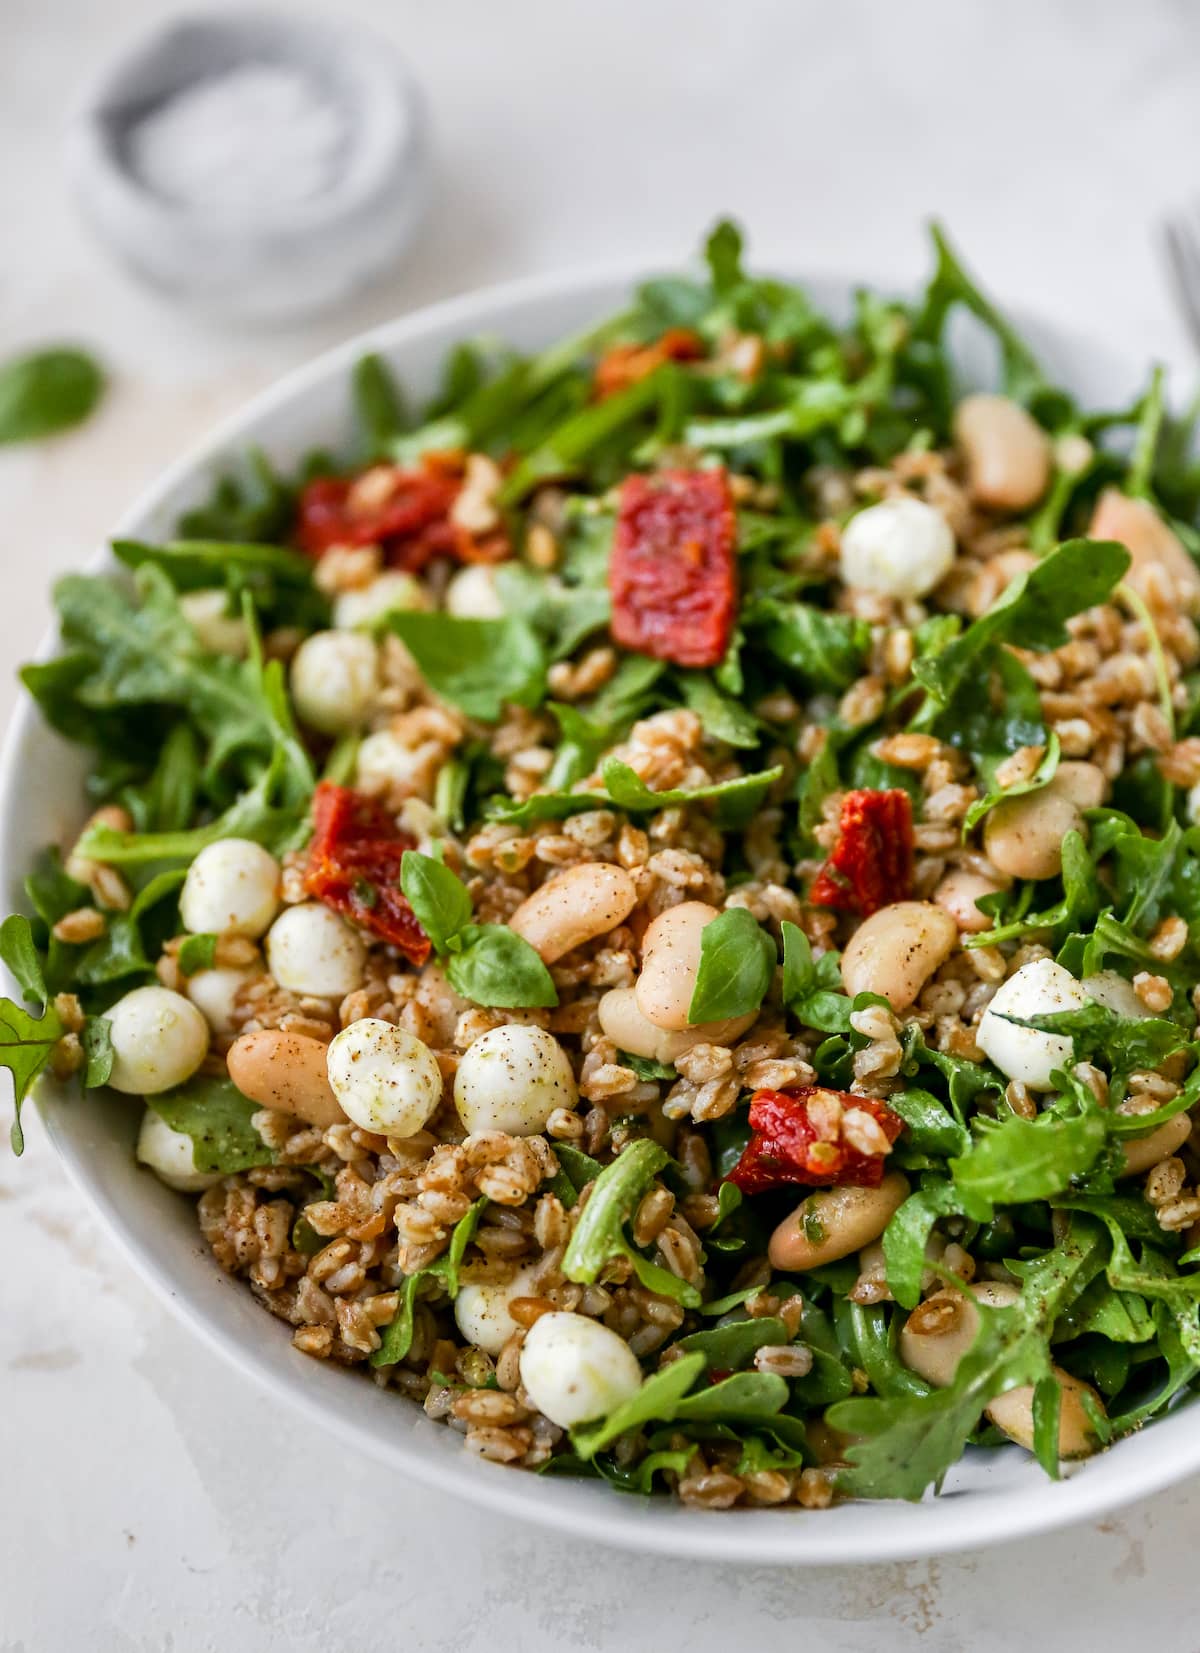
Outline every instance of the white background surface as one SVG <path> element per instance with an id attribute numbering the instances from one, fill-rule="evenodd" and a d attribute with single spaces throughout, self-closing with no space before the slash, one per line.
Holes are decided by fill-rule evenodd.
<path id="1" fill-rule="evenodd" d="M 144 482 L 219 417 L 283 370 L 364 325 L 447 293 L 531 271 L 628 258 L 681 259 L 718 211 L 738 213 L 768 261 L 912 281 L 925 265 L 920 221 L 938 213 L 997 294 L 1179 363 L 1178 386 L 1188 389 L 1195 364 L 1169 311 L 1151 237 L 1162 211 L 1200 189 L 1200 7 L 1181 0 L 908 1 L 898 6 L 745 0 L 339 0 L 403 41 L 430 94 L 437 126 L 438 184 L 428 226 L 409 268 L 354 308 L 306 329 L 252 336 L 206 326 L 131 286 L 88 241 L 61 187 L 57 141 L 73 96 L 119 38 L 165 10 L 146 0 L 0 0 L 0 351 L 75 335 L 106 356 L 115 386 L 102 414 L 80 433 L 35 450 L 0 451 L 0 713 L 12 706 L 11 672 L 47 623 L 49 577 L 80 562 Z M 296 1427 L 179 1330 L 108 1246 L 60 1175 L 31 1111 L 28 1155 L 18 1166 L 0 1147 L 0 1653 L 167 1651 L 178 1653 L 339 1653 L 383 1647 L 476 1650 L 768 1648 L 994 1650 L 1051 1644 L 1067 1652 L 1153 1644 L 1157 1653 L 1200 1649 L 1194 1580 L 1200 1481 L 1094 1525 L 987 1553 L 861 1570 L 746 1572 L 593 1553 L 384 1478 L 376 1466 Z"/>

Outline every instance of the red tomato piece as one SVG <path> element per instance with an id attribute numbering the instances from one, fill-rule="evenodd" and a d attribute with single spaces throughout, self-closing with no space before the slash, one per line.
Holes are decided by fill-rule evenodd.
<path id="1" fill-rule="evenodd" d="M 376 801 L 343 786 L 325 780 L 317 786 L 313 803 L 314 830 L 305 877 L 306 892 L 397 948 L 416 966 L 426 962 L 431 946 L 400 887 L 400 863 L 405 850 L 415 848 L 415 839 L 398 829 L 387 811 Z"/>
<path id="2" fill-rule="evenodd" d="M 632 474 L 622 483 L 609 575 L 613 603 L 612 636 L 622 647 L 689 668 L 715 667 L 724 658 L 737 614 L 736 549 L 736 513 L 724 469 L 691 472 L 679 470 L 650 475 Z"/>
<path id="3" fill-rule="evenodd" d="M 700 359 L 704 354 L 702 340 L 692 330 L 684 328 L 670 328 L 656 341 L 646 344 L 625 343 L 611 346 L 600 358 L 597 364 L 593 381 L 596 400 L 602 400 L 647 377 L 666 361 L 688 361 Z"/>
<path id="4" fill-rule="evenodd" d="M 902 789 L 880 790 L 864 789 L 848 792 L 842 802 L 837 842 L 826 864 L 810 886 L 808 900 L 816 905 L 859 912 L 864 917 L 891 903 L 907 899 L 911 896 L 914 867 L 914 844 L 911 797 Z"/>
<path id="5" fill-rule="evenodd" d="M 449 556 L 465 562 L 499 560 L 510 554 L 506 537 L 501 532 L 477 539 L 450 520 L 450 513 L 462 485 L 463 462 L 460 455 L 429 454 L 412 468 L 376 466 L 358 476 L 316 478 L 305 486 L 300 497 L 295 535 L 299 547 L 316 558 L 335 545 L 352 546 L 380 543 L 390 566 L 420 573 L 435 556 Z"/>
<path id="6" fill-rule="evenodd" d="M 883 1104 L 871 1098 L 833 1091 L 820 1086 L 799 1086 L 787 1091 L 759 1090 L 752 1099 L 749 1118 L 753 1134 L 736 1167 L 725 1177 L 750 1196 L 788 1185 L 821 1186 L 847 1185 L 873 1187 L 881 1182 L 888 1150 L 903 1129 L 903 1121 Z M 879 1132 L 851 1116 L 868 1114 Z M 869 1151 L 862 1146 L 864 1136 L 872 1139 Z"/>

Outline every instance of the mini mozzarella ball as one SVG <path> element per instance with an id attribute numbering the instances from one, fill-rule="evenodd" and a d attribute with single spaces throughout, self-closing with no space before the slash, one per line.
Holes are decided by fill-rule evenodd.
<path id="1" fill-rule="evenodd" d="M 183 1083 L 199 1068 L 209 1048 L 209 1026 L 199 1009 L 182 995 L 161 986 L 144 986 L 128 993 L 107 1011 L 114 1059 L 108 1084 L 124 1093 L 144 1096 L 169 1090 Z"/>
<path id="2" fill-rule="evenodd" d="M 148 1167 L 167 1186 L 179 1192 L 190 1193 L 202 1192 L 222 1180 L 220 1173 L 197 1172 L 194 1163 L 194 1146 L 191 1136 L 173 1130 L 153 1109 L 147 1109 L 141 1123 L 136 1148 L 137 1160 Z"/>
<path id="3" fill-rule="evenodd" d="M 317 901 L 285 908 L 268 932 L 265 945 L 269 970 L 279 986 L 295 993 L 339 999 L 359 987 L 367 952 L 361 937 L 335 912 Z"/>
<path id="4" fill-rule="evenodd" d="M 938 511 L 918 499 L 908 496 L 885 500 L 856 514 L 846 525 L 841 535 L 841 575 L 845 585 L 901 599 L 918 599 L 933 590 L 947 574 L 956 556 L 953 531 Z"/>
<path id="5" fill-rule="evenodd" d="M 638 1359 L 624 1339 L 600 1322 L 576 1313 L 553 1312 L 541 1315 L 528 1332 L 520 1353 L 520 1379 L 534 1406 L 553 1423 L 566 1429 L 604 1416 L 632 1398 L 642 1386 L 642 1374 Z"/>
<path id="6" fill-rule="evenodd" d="M 248 969 L 212 968 L 199 971 L 187 979 L 186 985 L 188 998 L 200 1010 L 213 1033 L 226 1034 L 235 1031 L 234 1011 L 237 995 L 241 987 L 256 973 Z"/>
<path id="7" fill-rule="evenodd" d="M 1003 1020 L 1004 1014 L 1027 1018 L 1055 1014 L 1084 1007 L 1088 1000 L 1083 988 L 1063 967 L 1048 957 L 1027 963 L 999 988 L 984 1014 L 977 1033 L 977 1042 L 995 1065 L 1010 1078 L 1022 1082 L 1033 1091 L 1053 1090 L 1051 1075 L 1055 1070 L 1067 1068 L 1074 1061 L 1074 1044 L 1070 1036 L 1050 1034 Z"/>
<path id="8" fill-rule="evenodd" d="M 334 630 L 314 633 L 302 643 L 293 658 L 290 671 L 291 692 L 298 716 L 304 724 L 325 734 L 336 735 L 360 726 L 371 710 L 379 689 L 378 648 L 371 636 L 354 631 Z"/>
<path id="9" fill-rule="evenodd" d="M 573 1109 L 579 1101 L 575 1079 L 567 1055 L 553 1036 L 537 1026 L 510 1024 L 491 1030 L 474 1041 L 461 1058 L 455 1077 L 454 1101 L 462 1123 L 468 1132 L 495 1130 L 518 1136 L 535 1135 L 543 1130 L 551 1113 L 560 1108 Z"/>
<path id="10" fill-rule="evenodd" d="M 279 907 L 281 872 L 279 864 L 265 848 L 249 839 L 231 838 L 211 843 L 199 852 L 189 869 L 180 895 L 180 914 L 184 929 L 196 934 L 223 934 L 256 939 L 268 929 Z"/>
<path id="11" fill-rule="evenodd" d="M 417 748 L 409 745 L 390 730 L 383 729 L 366 736 L 360 743 L 356 757 L 355 780 L 359 788 L 373 794 L 411 786 L 428 778 L 431 770 L 429 745 L 425 744 Z"/>
<path id="12" fill-rule="evenodd" d="M 1131 1020 L 1146 1019 L 1152 1014 L 1142 1002 L 1130 981 L 1114 970 L 1104 970 L 1096 974 L 1083 978 L 1080 985 L 1088 997 L 1124 1019 Z"/>
<path id="13" fill-rule="evenodd" d="M 205 650 L 244 659 L 249 651 L 249 637 L 245 620 L 241 614 L 230 610 L 229 594 L 223 587 L 186 593 L 179 598 L 179 607 Z"/>
<path id="14" fill-rule="evenodd" d="M 326 1059 L 329 1083 L 346 1116 L 365 1130 L 388 1136 L 409 1137 L 421 1130 L 438 1107 L 442 1092 L 442 1075 L 438 1061 L 430 1048 L 410 1033 L 379 1018 L 365 1017 L 349 1024 L 331 1042 Z"/>
<path id="15" fill-rule="evenodd" d="M 452 576 L 446 588 L 445 605 L 448 612 L 456 618 L 483 619 L 496 619 L 504 617 L 506 610 L 496 583 L 496 569 L 488 564 L 473 564 L 462 568 Z"/>
<path id="16" fill-rule="evenodd" d="M 401 570 L 388 570 L 381 573 L 365 587 L 344 591 L 336 597 L 333 609 L 334 626 L 339 629 L 351 629 L 372 625 L 392 612 L 426 610 L 433 606 L 428 592 L 415 575 Z"/>
<path id="17" fill-rule="evenodd" d="M 504 1284 L 470 1283 L 461 1285 L 453 1306 L 455 1321 L 466 1341 L 494 1356 L 499 1355 L 509 1340 L 520 1328 L 509 1312 L 509 1305 L 516 1298 L 533 1295 L 532 1267 L 526 1267 Z"/>

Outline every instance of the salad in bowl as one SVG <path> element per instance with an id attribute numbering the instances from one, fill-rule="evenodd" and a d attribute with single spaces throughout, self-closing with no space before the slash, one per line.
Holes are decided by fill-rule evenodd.
<path id="1" fill-rule="evenodd" d="M 970 1450 L 1019 1443 L 1054 1478 L 1184 1399 L 1200 1371 L 1200 1149 L 1193 1146 L 1200 907 L 1200 478 L 1157 371 L 1130 406 L 1092 410 L 1058 387 L 935 232 L 933 277 L 915 303 L 861 291 L 848 324 L 829 320 L 796 286 L 746 273 L 737 231 L 723 223 L 708 240 L 704 276 L 646 281 L 615 317 L 532 357 L 474 342 L 453 351 L 434 402 L 414 411 L 379 356 L 355 369 L 356 424 L 288 476 L 254 453 L 161 543 L 117 540 L 114 571 L 59 582 L 60 650 L 21 674 L 47 723 L 91 753 L 85 826 L 28 868 L 26 909 L 0 926 L 0 952 L 19 991 L 0 1006 L 0 1053 L 20 1104 L 42 1073 L 129 1096 L 144 1169 L 193 1202 L 203 1243 L 314 1360 L 343 1365 L 452 1428 L 483 1459 L 720 1510 L 924 1495 Z M 987 392 L 958 383 L 947 330 L 962 309 L 996 340 L 1000 374 Z"/>

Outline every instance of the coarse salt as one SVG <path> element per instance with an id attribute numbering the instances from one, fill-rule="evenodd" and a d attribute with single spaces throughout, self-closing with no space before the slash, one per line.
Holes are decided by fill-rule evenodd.
<path id="1" fill-rule="evenodd" d="M 151 111 L 132 127 L 127 138 L 129 163 L 142 182 L 159 195 L 190 208 L 245 211 L 309 202 L 328 192 L 336 180 L 346 147 L 347 125 L 344 113 L 313 76 L 286 65 L 249 64 L 194 82 Z"/>

